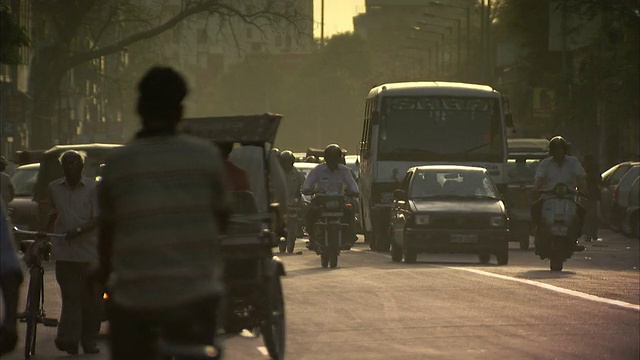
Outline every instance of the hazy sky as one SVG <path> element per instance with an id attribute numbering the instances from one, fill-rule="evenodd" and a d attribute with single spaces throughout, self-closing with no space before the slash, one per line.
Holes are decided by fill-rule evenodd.
<path id="1" fill-rule="evenodd" d="M 339 32 L 353 31 L 353 22 L 352 18 L 357 14 L 365 11 L 365 0 L 324 0 L 325 14 L 325 39 Z M 315 24 L 314 35 L 316 37 L 320 37 L 321 5 L 321 0 L 314 0 L 315 11 L 314 12 L 314 20 Z"/>

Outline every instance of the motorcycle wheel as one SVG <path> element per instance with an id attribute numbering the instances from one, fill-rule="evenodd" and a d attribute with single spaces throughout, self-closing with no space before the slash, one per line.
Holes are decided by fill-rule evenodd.
<path id="1" fill-rule="evenodd" d="M 333 252 L 329 255 L 329 264 L 330 268 L 336 268 L 338 263 L 338 255 L 337 251 Z"/>
<path id="2" fill-rule="evenodd" d="M 402 249 L 396 242 L 392 240 L 391 253 L 391 257 L 393 262 L 401 262 L 403 258 L 403 253 Z"/>
<path id="3" fill-rule="evenodd" d="M 327 254 L 323 253 L 320 255 L 321 259 L 321 265 L 323 268 L 327 268 L 329 264 L 329 258 Z"/>
<path id="4" fill-rule="evenodd" d="M 496 254 L 497 263 L 502 266 L 505 265 L 507 265 L 509 260 L 509 254 L 508 249 L 507 251 L 503 251 L 500 253 Z"/>
<path id="5" fill-rule="evenodd" d="M 555 258 L 551 258 L 550 261 L 550 270 L 553 271 L 562 271 L 563 267 L 563 261 L 559 259 Z"/>

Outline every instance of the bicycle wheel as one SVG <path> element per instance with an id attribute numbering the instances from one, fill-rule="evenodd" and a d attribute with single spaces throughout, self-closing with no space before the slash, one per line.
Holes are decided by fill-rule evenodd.
<path id="1" fill-rule="evenodd" d="M 35 355 L 36 338 L 37 330 L 38 316 L 42 286 L 42 276 L 39 268 L 34 268 L 30 270 L 30 277 L 27 296 L 27 304 L 26 308 L 27 312 L 26 317 L 25 355 L 25 359 L 29 359 L 33 355 Z"/>
<path id="2" fill-rule="evenodd" d="M 284 358 L 285 352 L 285 326 L 284 301 L 280 279 L 280 275 L 272 274 L 271 279 L 266 289 L 267 293 L 266 299 L 262 313 L 263 317 L 260 328 L 265 346 L 271 358 L 275 360 L 280 360 Z"/>

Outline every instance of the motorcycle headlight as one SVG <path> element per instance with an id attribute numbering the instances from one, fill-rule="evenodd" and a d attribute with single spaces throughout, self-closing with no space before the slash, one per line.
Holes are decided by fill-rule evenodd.
<path id="1" fill-rule="evenodd" d="M 423 215 L 415 215 L 415 224 L 418 225 L 429 225 L 430 221 L 430 216 L 426 214 L 421 214 Z"/>
<path id="2" fill-rule="evenodd" d="M 490 218 L 490 223 L 492 227 L 504 227 L 506 224 L 506 220 L 504 217 L 500 216 L 495 216 Z"/>

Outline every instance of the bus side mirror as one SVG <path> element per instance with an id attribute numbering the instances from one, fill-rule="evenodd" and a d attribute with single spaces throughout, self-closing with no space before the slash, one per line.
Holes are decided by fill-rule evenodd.
<path id="1" fill-rule="evenodd" d="M 513 121 L 513 117 L 511 113 L 507 113 L 509 114 L 505 114 L 505 121 L 506 127 L 511 128 L 512 128 L 512 133 L 514 133 L 515 135 L 516 131 L 515 126 Z"/>

